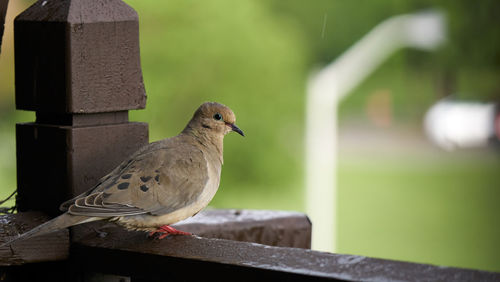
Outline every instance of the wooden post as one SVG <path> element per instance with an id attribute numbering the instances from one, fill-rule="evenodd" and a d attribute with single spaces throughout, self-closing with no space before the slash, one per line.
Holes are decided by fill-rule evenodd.
<path id="1" fill-rule="evenodd" d="M 4 30 L 4 26 L 6 15 L 8 4 L 9 1 L 7 0 L 0 0 L 0 52 L 1 54 L 1 49 L 2 41 Z"/>
<path id="2" fill-rule="evenodd" d="M 15 20 L 15 77 L 17 109 L 36 111 L 36 122 L 16 124 L 17 153 L 18 207 L 20 211 L 39 210 L 52 214 L 58 213 L 58 207 L 61 202 L 90 188 L 103 176 L 109 172 L 126 157 L 148 142 L 148 124 L 128 121 L 128 110 L 144 109 L 146 100 L 139 55 L 138 15 L 133 9 L 120 0 L 40 0 L 19 15 Z"/>

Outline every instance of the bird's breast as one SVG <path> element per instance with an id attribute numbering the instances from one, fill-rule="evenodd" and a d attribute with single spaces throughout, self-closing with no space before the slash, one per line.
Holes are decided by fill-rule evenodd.
<path id="1" fill-rule="evenodd" d="M 129 229 L 136 230 L 152 231 L 163 225 L 170 225 L 185 219 L 194 215 L 206 207 L 215 195 L 219 187 L 221 171 L 221 166 L 219 162 L 213 162 L 205 156 L 207 163 L 208 174 L 209 176 L 204 188 L 195 201 L 194 201 L 188 205 L 167 214 L 162 215 L 140 214 L 141 215 L 126 216 L 115 218 L 118 224 L 122 225 Z"/>

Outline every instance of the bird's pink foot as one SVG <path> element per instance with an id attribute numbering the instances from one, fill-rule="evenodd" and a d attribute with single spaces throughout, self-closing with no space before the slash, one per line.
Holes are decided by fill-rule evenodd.
<path id="1" fill-rule="evenodd" d="M 178 230 L 168 225 L 164 225 L 153 231 L 149 233 L 149 236 L 152 236 L 156 234 L 157 233 L 161 233 L 161 234 L 158 238 L 158 239 L 162 239 L 168 236 L 169 235 L 192 235 L 191 233 Z"/>

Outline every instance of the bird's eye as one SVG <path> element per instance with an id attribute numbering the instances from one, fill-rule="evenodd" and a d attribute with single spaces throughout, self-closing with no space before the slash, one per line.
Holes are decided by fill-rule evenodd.
<path id="1" fill-rule="evenodd" d="M 218 113 L 217 113 L 212 117 L 216 120 L 222 120 L 222 115 Z"/>

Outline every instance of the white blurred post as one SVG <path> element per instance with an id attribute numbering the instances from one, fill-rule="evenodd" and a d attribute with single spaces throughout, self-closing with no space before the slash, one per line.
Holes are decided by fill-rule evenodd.
<path id="1" fill-rule="evenodd" d="M 306 206 L 308 215 L 313 223 L 312 244 L 312 249 L 335 252 L 336 248 L 336 231 L 337 223 L 336 219 L 337 203 L 336 173 L 337 153 L 337 111 L 338 103 L 356 86 L 393 53 L 400 48 L 409 47 L 431 50 L 444 41 L 445 33 L 444 17 L 439 11 L 426 12 L 392 17 L 378 25 L 342 55 L 310 78 L 307 89 L 306 109 Z"/>

